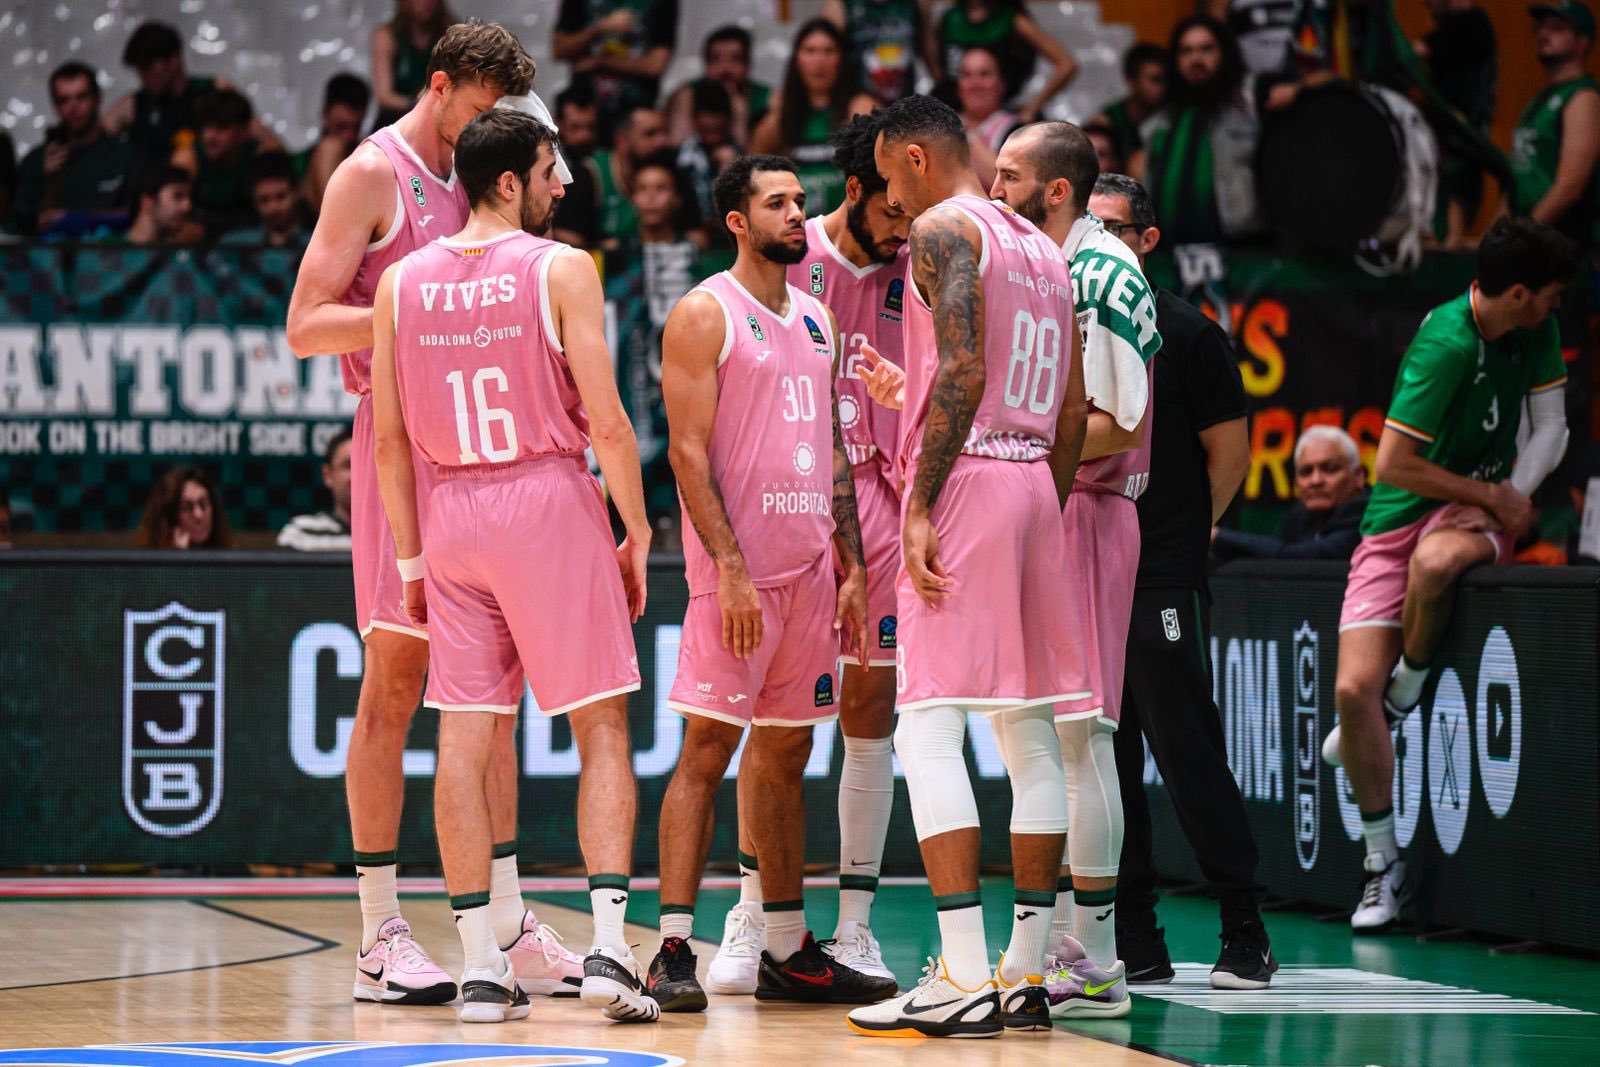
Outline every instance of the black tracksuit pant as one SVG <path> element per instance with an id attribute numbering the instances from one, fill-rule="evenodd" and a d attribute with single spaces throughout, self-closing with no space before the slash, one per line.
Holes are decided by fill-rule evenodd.
<path id="1" fill-rule="evenodd" d="M 1221 715 L 1213 699 L 1209 655 L 1209 605 L 1198 590 L 1179 588 L 1139 588 L 1135 594 L 1127 648 L 1123 706 L 1114 744 L 1125 817 L 1125 832 L 1118 883 L 1118 926 L 1134 929 L 1155 927 L 1156 875 L 1153 863 L 1150 813 L 1143 782 L 1146 738 L 1184 831 L 1213 897 L 1220 902 L 1224 931 L 1256 917 L 1264 890 L 1255 880 L 1259 857 L 1238 787 L 1228 765 Z"/>

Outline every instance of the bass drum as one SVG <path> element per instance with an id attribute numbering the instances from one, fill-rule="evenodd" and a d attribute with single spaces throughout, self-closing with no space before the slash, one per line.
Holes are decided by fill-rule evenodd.
<path id="1" fill-rule="evenodd" d="M 1370 253 L 1380 244 L 1393 248 L 1405 245 L 1401 258 L 1410 260 L 1413 246 L 1420 250 L 1419 220 L 1424 229 L 1433 209 L 1437 152 L 1430 132 L 1411 102 L 1387 89 L 1338 82 L 1301 92 L 1291 108 L 1267 116 L 1258 156 L 1258 193 L 1266 219 L 1273 230 L 1306 249 L 1339 254 Z"/>

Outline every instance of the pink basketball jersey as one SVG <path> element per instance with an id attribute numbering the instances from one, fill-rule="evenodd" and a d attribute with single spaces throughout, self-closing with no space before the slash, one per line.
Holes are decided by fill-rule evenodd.
<path id="1" fill-rule="evenodd" d="M 1063 361 L 1071 356 L 1071 329 L 1076 329 L 1069 267 L 1059 247 L 1029 222 L 1004 205 L 966 193 L 945 201 L 973 219 L 982 234 L 980 269 L 984 306 L 983 350 L 986 367 L 985 387 L 962 453 L 1007 461 L 1028 462 L 1045 458 L 1052 449 L 1067 378 Z M 917 290 L 907 268 L 905 330 L 905 398 L 899 468 L 903 476 L 920 454 L 930 395 L 938 361 L 931 310 Z"/>
<path id="2" fill-rule="evenodd" d="M 718 363 L 718 403 L 708 448 L 710 465 L 750 575 L 757 588 L 782 585 L 800 576 L 827 548 L 835 527 L 832 515 L 832 424 L 828 393 L 836 355 L 827 312 L 816 299 L 789 285 L 787 314 L 781 317 L 750 294 L 729 272 L 721 272 L 696 287 L 716 298 L 723 311 L 725 336 Z M 717 591 L 719 570 L 692 529 L 686 509 L 684 517 L 686 570 L 691 597 Z"/>
<path id="3" fill-rule="evenodd" d="M 806 222 L 808 252 L 805 260 L 789 269 L 789 284 L 815 297 L 833 311 L 838 325 L 842 354 L 834 387 L 837 395 L 842 436 L 851 465 L 890 461 L 898 449 L 900 413 L 873 402 L 856 371 L 865 361 L 858 353 L 863 339 L 896 366 L 903 366 L 903 321 L 907 255 L 904 249 L 894 263 L 856 267 L 829 241 L 821 216 Z"/>
<path id="4" fill-rule="evenodd" d="M 544 454 L 580 455 L 589 444 L 587 419 L 551 319 L 547 276 L 552 259 L 567 246 L 515 231 L 478 244 L 443 238 L 405 257 L 395 277 L 396 369 L 407 428 L 416 451 L 434 467 L 469 467 L 507 463 Z"/>
<path id="5" fill-rule="evenodd" d="M 426 167 L 393 125 L 377 130 L 366 139 L 382 151 L 393 168 L 396 186 L 393 223 L 385 236 L 370 245 L 342 302 L 349 306 L 372 307 L 378 281 L 388 267 L 438 237 L 461 231 L 469 212 L 466 195 L 453 172 L 448 180 L 441 180 Z M 346 391 L 359 397 L 370 392 L 371 352 L 369 348 L 341 355 L 341 369 Z"/>
<path id="6" fill-rule="evenodd" d="M 1144 436 L 1141 445 L 1137 448 L 1080 464 L 1074 475 L 1074 488 L 1117 494 L 1136 500 L 1142 495 L 1149 481 L 1151 445 L 1154 433 L 1155 406 L 1152 402 L 1146 409 L 1144 419 Z M 1148 396 L 1154 398 L 1154 384 L 1155 360 L 1151 358 L 1146 365 Z"/>

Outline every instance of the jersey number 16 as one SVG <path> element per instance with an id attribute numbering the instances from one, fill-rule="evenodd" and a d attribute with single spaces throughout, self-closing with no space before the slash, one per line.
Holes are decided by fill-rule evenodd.
<path id="1" fill-rule="evenodd" d="M 480 368 L 473 376 L 472 387 L 480 450 L 490 463 L 504 462 L 516 457 L 518 445 L 514 419 L 511 411 L 490 406 L 485 385 L 492 380 L 500 393 L 508 393 L 508 381 L 504 370 L 497 366 Z M 460 462 L 464 465 L 481 463 L 483 459 L 472 447 L 467 393 L 464 372 L 456 369 L 444 378 L 452 390 L 458 440 Z M 495 447 L 492 429 L 498 423 L 505 441 L 504 447 Z"/>

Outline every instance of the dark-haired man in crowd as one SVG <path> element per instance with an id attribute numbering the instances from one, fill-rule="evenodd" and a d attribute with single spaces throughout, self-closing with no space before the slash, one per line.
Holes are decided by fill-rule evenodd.
<path id="1" fill-rule="evenodd" d="M 1127 91 L 1125 96 L 1106 105 L 1085 127 L 1086 133 L 1091 126 L 1103 124 L 1111 129 L 1118 155 L 1125 161 L 1145 146 L 1139 129 L 1160 109 L 1165 97 L 1167 58 L 1166 52 L 1160 45 L 1141 41 L 1131 47 L 1123 57 L 1122 71 Z"/>
<path id="2" fill-rule="evenodd" d="M 253 110 L 245 95 L 231 89 L 219 89 L 201 99 L 195 110 L 200 136 L 191 146 L 176 149 L 171 162 L 195 175 L 194 196 L 196 214 L 213 237 L 248 225 L 254 218 L 250 184 L 253 163 L 262 146 L 252 134 Z"/>
<path id="3" fill-rule="evenodd" d="M 269 152 L 255 157 L 248 180 L 248 189 L 257 224 L 229 231 L 222 238 L 219 244 L 299 249 L 304 247 L 310 236 L 304 226 L 300 201 L 296 198 L 294 169 L 291 158 L 280 152 Z"/>
<path id="4" fill-rule="evenodd" d="M 321 117 L 321 129 L 318 142 L 293 156 L 296 177 L 300 184 L 299 193 L 313 213 L 320 211 L 323 194 L 334 170 L 353 152 L 360 141 L 362 126 L 371 98 L 371 87 L 361 78 L 351 73 L 338 73 L 326 82 Z"/>
<path id="5" fill-rule="evenodd" d="M 703 75 L 679 87 L 670 95 L 665 105 L 672 144 L 681 144 L 698 132 L 694 117 L 697 90 L 709 85 L 718 85 L 726 92 L 729 102 L 728 113 L 731 121 L 728 136 L 732 143 L 742 146 L 749 144 L 750 133 L 767 113 L 771 91 L 769 86 L 750 80 L 752 39 L 750 32 L 736 25 L 727 25 L 712 31 L 706 38 L 702 47 Z"/>
<path id="6" fill-rule="evenodd" d="M 1532 494 L 1563 457 L 1568 434 L 1563 399 L 1566 372 L 1553 313 L 1580 263 L 1579 246 L 1555 230 L 1528 218 L 1503 218 L 1493 226 L 1478 245 L 1476 278 L 1466 293 L 1430 311 L 1402 359 L 1377 452 L 1376 481 L 1361 527 L 1363 537 L 1352 561 L 1341 616 L 1335 697 L 1340 721 L 1322 746 L 1325 761 L 1343 765 L 1362 816 L 1366 883 L 1350 923 L 1357 934 L 1383 931 L 1394 924 L 1409 893 L 1405 861 L 1400 858 L 1392 803 L 1395 753 L 1392 733 L 1416 707 L 1451 619 L 1457 580 L 1474 566 L 1508 560 L 1516 540 L 1530 525 Z M 1518 446 L 1519 426 L 1530 431 L 1525 443 Z"/>
<path id="7" fill-rule="evenodd" d="M 193 179 L 189 172 L 179 167 L 165 166 L 146 171 L 140 178 L 135 215 L 124 237 L 128 244 L 146 246 L 195 244 L 204 238 L 204 229 L 193 217 L 192 187 Z"/>
<path id="8" fill-rule="evenodd" d="M 44 143 L 29 153 L 21 162 L 15 208 L 18 231 L 25 233 L 80 232 L 109 215 L 120 215 L 128 210 L 136 155 L 125 137 L 108 134 L 100 126 L 101 93 L 94 68 L 75 60 L 60 65 L 50 75 L 49 90 L 59 122 L 47 130 Z"/>
<path id="9" fill-rule="evenodd" d="M 634 106 L 625 111 L 616 125 L 611 148 L 597 150 L 581 164 L 592 180 L 592 195 L 586 200 L 575 184 L 557 206 L 556 235 L 577 235 L 581 246 L 613 252 L 635 230 L 637 222 L 630 199 L 634 174 L 644 159 L 668 147 L 665 118 L 661 112 L 650 106 Z M 573 166 L 574 175 L 581 168 Z"/>
<path id="10" fill-rule="evenodd" d="M 351 494 L 351 430 L 347 427 L 333 436 L 327 444 L 321 472 L 322 480 L 331 497 L 332 507 L 328 510 L 295 516 L 280 532 L 277 541 L 278 546 L 299 551 L 348 551 L 351 546 L 350 522 Z"/>

